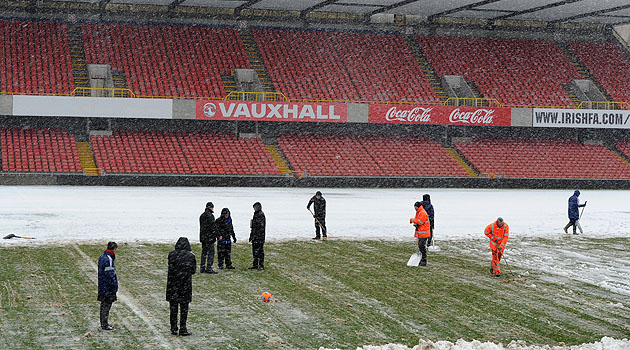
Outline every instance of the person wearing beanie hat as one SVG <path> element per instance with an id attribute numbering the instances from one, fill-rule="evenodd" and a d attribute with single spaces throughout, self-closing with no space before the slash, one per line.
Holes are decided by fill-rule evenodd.
<path id="1" fill-rule="evenodd" d="M 118 284 L 115 265 L 114 262 L 116 257 L 115 255 L 118 245 L 114 242 L 108 242 L 107 247 L 103 254 L 100 257 L 98 261 L 98 295 L 97 300 L 101 302 L 100 309 L 100 321 L 101 329 L 106 330 L 112 330 L 114 329 L 108 322 L 109 313 L 113 302 L 117 300 L 116 294 L 118 290 Z"/>
<path id="2" fill-rule="evenodd" d="M 250 233 L 249 240 L 252 244 L 252 249 L 253 261 L 252 266 L 247 269 L 253 269 L 264 270 L 264 248 L 266 224 L 266 218 L 264 213 L 262 210 L 262 206 L 260 202 L 256 202 L 253 206 L 254 212 L 253 217 L 250 223 L 251 232 Z"/>
<path id="3" fill-rule="evenodd" d="M 321 237 L 327 238 L 327 231 L 325 219 L 326 215 L 326 201 L 322 195 L 321 191 L 317 191 L 315 195 L 310 199 L 307 205 L 307 208 L 309 211 L 312 204 L 314 209 L 314 215 L 312 211 L 311 213 L 313 214 L 315 227 L 315 232 L 316 236 L 312 239 L 321 239 Z M 321 228 L 321 236 L 320 233 L 320 226 Z"/>
<path id="4" fill-rule="evenodd" d="M 217 272 L 212 269 L 215 252 L 215 247 L 214 247 L 217 236 L 217 232 L 215 218 L 213 214 L 214 206 L 212 202 L 207 202 L 205 210 L 201 215 L 199 219 L 200 227 L 200 241 L 202 245 L 201 261 L 200 266 L 200 273 L 216 274 Z"/>
<path id="5" fill-rule="evenodd" d="M 431 203 L 430 195 L 428 194 L 424 194 L 423 196 L 423 200 L 420 202 L 427 213 L 430 223 L 430 236 L 427 242 L 427 246 L 429 246 L 433 245 L 433 241 L 434 221 L 434 208 L 432 204 Z"/>
<path id="6" fill-rule="evenodd" d="M 427 262 L 427 258 L 426 247 L 427 241 L 430 235 L 430 222 L 427 214 L 421 202 L 415 202 L 414 207 L 416 211 L 416 214 L 414 218 L 410 218 L 410 223 L 415 226 L 415 231 L 414 236 L 417 240 L 418 251 L 421 255 L 421 259 L 418 266 L 426 266 Z"/>
<path id="7" fill-rule="evenodd" d="M 232 242 L 236 243 L 238 239 L 236 239 L 232 222 L 231 214 L 228 208 L 223 208 L 220 216 L 215 220 L 218 234 L 217 246 L 218 254 L 218 263 L 219 269 L 224 269 L 224 265 L 226 269 L 234 269 L 231 259 L 231 252 Z"/>

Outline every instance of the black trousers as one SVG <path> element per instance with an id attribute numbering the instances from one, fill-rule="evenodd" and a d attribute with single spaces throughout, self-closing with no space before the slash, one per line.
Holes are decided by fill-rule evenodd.
<path id="1" fill-rule="evenodd" d="M 320 235 L 320 225 L 321 227 L 321 232 L 325 238 L 327 236 L 327 232 L 325 220 L 325 217 L 316 217 L 315 220 L 315 227 L 316 237 L 318 238 L 322 237 Z"/>
<path id="2" fill-rule="evenodd" d="M 224 266 L 228 267 L 233 265 L 232 264 L 231 257 L 232 243 L 218 243 L 217 245 L 218 261 L 218 265 L 220 269 Z"/>
<path id="3" fill-rule="evenodd" d="M 116 299 L 116 295 L 108 295 L 101 297 L 100 312 L 100 323 L 101 327 L 104 327 L 108 325 L 108 319 L 110 310 L 113 303 Z"/>
<path id="4" fill-rule="evenodd" d="M 178 307 L 181 314 L 179 321 L 179 331 L 183 332 L 187 331 L 187 318 L 189 306 L 189 302 L 182 302 L 180 303 L 176 302 L 169 302 L 170 310 L 170 326 L 172 332 L 178 332 L 178 325 L 177 321 L 178 315 Z"/>
<path id="5" fill-rule="evenodd" d="M 206 268 L 211 269 L 213 265 L 215 252 L 215 240 L 207 242 L 202 242 L 202 248 L 201 261 L 200 266 L 202 270 L 205 270 Z"/>
<path id="6" fill-rule="evenodd" d="M 264 268 L 264 242 L 252 242 L 252 247 L 253 261 L 252 265 L 253 267 Z"/>
<path id="7" fill-rule="evenodd" d="M 568 224 L 566 225 L 564 229 L 566 230 L 570 227 L 573 226 L 573 234 L 577 233 L 576 232 L 576 228 L 578 219 L 571 219 L 570 217 L 569 221 L 570 220 Z"/>
<path id="8" fill-rule="evenodd" d="M 418 238 L 418 243 L 419 251 L 421 255 L 420 265 L 426 265 L 427 259 L 427 254 L 426 249 L 429 238 L 428 237 L 426 238 Z"/>

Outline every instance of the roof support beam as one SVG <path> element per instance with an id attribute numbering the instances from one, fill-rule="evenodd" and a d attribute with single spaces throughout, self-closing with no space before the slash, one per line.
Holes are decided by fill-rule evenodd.
<path id="1" fill-rule="evenodd" d="M 473 9 L 478 6 L 484 5 L 500 1 L 502 0 L 484 0 L 479 2 L 463 6 L 449 10 L 444 11 L 430 16 L 429 15 L 427 19 L 430 23 L 433 19 L 440 17 L 453 13 L 459 12 L 461 11 Z"/>
<path id="2" fill-rule="evenodd" d="M 601 14 L 630 8 L 630 4 L 619 6 L 613 8 L 596 11 L 578 15 L 573 16 L 565 18 L 566 19 L 551 21 L 551 23 L 553 23 L 564 22 L 569 20 L 582 18 L 591 16 L 595 16 Z"/>
<path id="3" fill-rule="evenodd" d="M 244 9 L 249 8 L 250 6 L 255 4 L 261 1 L 262 0 L 249 0 L 248 2 L 239 6 L 234 9 L 234 16 L 238 17 L 241 15 L 241 11 Z"/>
<path id="4" fill-rule="evenodd" d="M 333 4 L 337 2 L 337 0 L 327 0 L 320 2 L 320 3 L 305 9 L 300 12 L 300 18 L 302 19 L 306 18 L 307 14 L 317 9 L 322 8 L 328 5 Z"/>
<path id="5" fill-rule="evenodd" d="M 576 2 L 583 0 L 566 0 L 559 2 L 555 3 L 541 6 L 522 11 L 514 12 L 510 14 L 496 17 L 491 19 L 494 20 L 509 19 L 509 17 L 518 16 L 518 15 L 530 13 L 545 9 L 556 7 Z"/>

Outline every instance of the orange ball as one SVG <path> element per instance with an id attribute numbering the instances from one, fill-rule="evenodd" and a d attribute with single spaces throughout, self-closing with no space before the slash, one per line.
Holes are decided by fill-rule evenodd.
<path id="1" fill-rule="evenodd" d="M 271 293 L 267 292 L 263 292 L 260 297 L 263 302 L 269 302 L 271 299 Z"/>

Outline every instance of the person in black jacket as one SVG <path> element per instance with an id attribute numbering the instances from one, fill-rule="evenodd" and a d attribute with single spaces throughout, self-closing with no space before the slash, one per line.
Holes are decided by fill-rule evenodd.
<path id="1" fill-rule="evenodd" d="M 427 241 L 427 246 L 429 246 L 433 245 L 433 241 L 434 219 L 434 209 L 432 204 L 431 203 L 430 195 L 428 194 L 424 194 L 423 197 L 423 201 L 420 202 L 423 207 L 427 213 L 430 223 L 430 236 L 428 240 Z"/>
<path id="2" fill-rule="evenodd" d="M 202 246 L 200 269 L 200 273 L 204 273 L 216 274 L 217 272 L 212 269 L 214 259 L 215 251 L 214 245 L 217 237 L 217 233 L 215 219 L 213 212 L 214 206 L 212 202 L 207 202 L 205 210 L 201 215 L 199 219 L 200 225 L 200 239 Z"/>
<path id="3" fill-rule="evenodd" d="M 108 242 L 106 250 L 104 252 L 100 257 L 98 261 L 98 293 L 97 300 L 101 302 L 100 309 L 100 325 L 103 330 L 112 330 L 114 329 L 108 322 L 109 313 L 113 302 L 117 300 L 118 283 L 115 265 L 115 255 L 117 248 L 117 243 L 113 242 Z"/>
<path id="4" fill-rule="evenodd" d="M 326 212 L 326 201 L 323 197 L 321 192 L 317 191 L 315 195 L 310 199 L 307 205 L 307 208 L 310 212 L 310 207 L 312 204 L 314 208 L 314 212 L 313 216 L 315 220 L 315 230 L 316 236 L 312 239 L 320 239 L 320 225 L 321 227 L 322 236 L 325 238 L 327 237 L 327 231 L 325 222 Z"/>
<path id="5" fill-rule="evenodd" d="M 223 269 L 225 264 L 225 269 L 234 269 L 231 259 L 231 252 L 232 240 L 235 244 L 237 241 L 234 231 L 229 209 L 227 208 L 223 208 L 220 217 L 215 220 L 218 234 L 217 246 L 218 252 L 218 263 L 219 269 Z"/>
<path id="6" fill-rule="evenodd" d="M 166 294 L 166 299 L 169 303 L 170 309 L 170 322 L 171 334 L 178 335 L 177 317 L 179 307 L 180 310 L 179 335 L 183 336 L 187 336 L 191 334 L 187 329 L 187 319 L 189 303 L 192 301 L 192 276 L 196 271 L 196 258 L 191 249 L 190 243 L 186 237 L 180 237 L 175 245 L 175 249 L 168 254 L 168 268 Z"/>
<path id="7" fill-rule="evenodd" d="M 257 202 L 253 204 L 254 212 L 253 217 L 250 223 L 251 232 L 248 240 L 252 243 L 253 265 L 247 269 L 253 269 L 264 270 L 264 247 L 265 237 L 266 219 L 262 209 L 261 203 Z"/>

